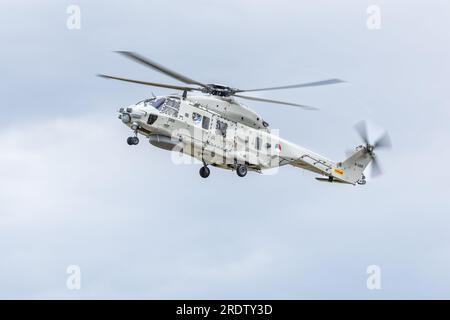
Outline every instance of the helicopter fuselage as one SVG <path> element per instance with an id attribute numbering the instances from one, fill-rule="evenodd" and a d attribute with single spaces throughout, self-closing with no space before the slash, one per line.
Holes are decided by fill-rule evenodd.
<path id="1" fill-rule="evenodd" d="M 229 98 L 220 98 L 209 96 L 189 96 L 185 98 L 178 95 L 171 95 L 144 100 L 138 103 L 119 110 L 119 118 L 135 132 L 145 136 L 152 145 L 163 149 L 180 152 L 191 156 L 201 161 L 205 164 L 233 170 L 240 165 L 245 165 L 249 170 L 260 172 L 265 169 L 273 168 L 289 164 L 332 177 L 337 164 L 332 161 L 281 138 L 270 130 L 267 123 L 257 114 L 245 106 Z"/>

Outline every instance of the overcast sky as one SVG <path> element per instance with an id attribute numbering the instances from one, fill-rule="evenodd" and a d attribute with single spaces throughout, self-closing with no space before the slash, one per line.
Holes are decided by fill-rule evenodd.
<path id="1" fill-rule="evenodd" d="M 450 113 L 448 96 L 450 7 L 448 0 L 418 1 L 265 1 L 94 1 L 5 1 L 0 4 L 1 75 L 0 162 L 0 298 L 268 298 L 292 299 L 307 298 L 450 298 L 450 239 L 449 160 Z M 199 164 L 173 165 L 170 154 L 143 141 L 133 148 L 125 144 L 130 132 L 117 118 L 116 110 L 151 95 L 171 93 L 167 90 L 102 80 L 94 75 L 102 73 L 170 83 L 175 81 L 114 54 L 114 50 L 133 50 L 200 81 L 221 83 L 240 88 L 272 86 L 341 77 L 348 83 L 326 87 L 260 93 L 261 97 L 286 100 L 319 107 L 319 113 L 275 105 L 247 103 L 286 138 L 335 160 L 343 160 L 346 150 L 361 143 L 351 126 L 361 119 L 369 120 L 373 139 L 386 128 L 395 144 L 392 151 L 378 153 L 385 174 L 362 187 L 319 183 L 314 174 L 292 167 L 284 167 L 275 175 L 248 174 L 244 179 L 231 172 L 212 168 L 209 179 L 199 178 Z M 81 8 L 81 30 L 67 29 L 67 7 L 73 3 Z M 81 267 L 81 290 L 68 290 L 66 285 L 68 265 Z M 366 285 L 369 265 L 379 265 L 381 272 L 381 290 L 369 290 Z M 367 27 L 367 7 L 377 5 L 381 13 L 381 29 L 372 30 Z"/>

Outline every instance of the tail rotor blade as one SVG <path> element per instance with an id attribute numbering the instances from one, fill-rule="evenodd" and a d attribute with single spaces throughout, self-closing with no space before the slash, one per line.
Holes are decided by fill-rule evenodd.
<path id="1" fill-rule="evenodd" d="M 392 145 L 390 137 L 388 133 L 386 131 L 374 144 L 374 148 L 388 148 L 388 149 L 392 148 Z"/>
<path id="2" fill-rule="evenodd" d="M 355 129 L 358 133 L 365 144 L 369 144 L 367 128 L 366 122 L 364 121 L 359 121 L 354 127 Z"/>
<path id="3" fill-rule="evenodd" d="M 382 170 L 378 161 L 377 158 L 374 158 L 371 165 L 371 177 L 374 178 L 380 176 L 382 174 Z"/>
<path id="4" fill-rule="evenodd" d="M 369 141 L 369 137 L 367 123 L 364 121 L 359 121 L 354 127 L 357 132 L 366 145 L 361 148 L 372 158 L 371 164 L 370 177 L 374 178 L 382 175 L 383 171 L 377 156 L 375 155 L 374 151 L 378 148 L 392 148 L 391 140 L 389 134 L 385 131 L 372 145 Z"/>

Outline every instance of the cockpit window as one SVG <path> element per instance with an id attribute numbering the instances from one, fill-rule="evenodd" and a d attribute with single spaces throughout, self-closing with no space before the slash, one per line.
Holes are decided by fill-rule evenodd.
<path id="1" fill-rule="evenodd" d="M 178 113 L 180 105 L 180 101 L 179 99 L 167 98 L 169 99 L 165 99 L 165 103 L 159 108 L 157 107 L 160 111 L 171 116 L 176 117 L 178 116 Z"/>
<path id="2" fill-rule="evenodd" d="M 164 103 L 165 103 L 166 99 L 164 98 L 161 98 L 154 100 L 149 103 L 154 107 L 159 110 Z"/>
<path id="3" fill-rule="evenodd" d="M 179 99 L 171 98 L 150 98 L 152 99 L 147 99 L 139 102 L 138 105 L 151 106 L 162 112 L 176 117 L 178 114 L 179 107 L 180 105 L 180 101 Z"/>
<path id="4" fill-rule="evenodd" d="M 137 105 L 142 105 L 147 106 L 152 104 L 150 103 L 156 99 L 157 98 L 149 98 L 151 99 L 146 99 L 141 101 L 136 104 Z"/>

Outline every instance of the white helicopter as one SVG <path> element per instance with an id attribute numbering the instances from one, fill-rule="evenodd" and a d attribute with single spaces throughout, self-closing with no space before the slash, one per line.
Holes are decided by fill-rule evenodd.
<path id="1" fill-rule="evenodd" d="M 269 125 L 262 117 L 234 99 L 237 98 L 299 107 L 310 111 L 317 108 L 293 103 L 248 96 L 240 93 L 329 85 L 344 82 L 338 79 L 331 79 L 315 82 L 284 86 L 244 90 L 216 84 L 205 84 L 182 75 L 133 52 L 119 51 L 124 56 L 184 83 L 186 85 L 175 85 L 149 82 L 99 74 L 100 77 L 150 86 L 168 88 L 182 91 L 182 94 L 175 94 L 164 96 L 156 96 L 119 109 L 119 119 L 133 131 L 134 135 L 127 139 L 128 145 L 137 145 L 139 141 L 138 134 L 148 138 L 152 145 L 164 149 L 184 153 L 200 160 L 203 164 L 199 172 L 201 177 L 206 178 L 210 175 L 209 165 L 235 171 L 239 177 L 244 177 L 250 170 L 261 174 L 262 170 L 288 165 L 311 171 L 322 176 L 315 178 L 320 181 L 351 184 L 366 184 L 364 172 L 369 163 L 373 160 L 372 169 L 373 177 L 381 172 L 373 151 L 378 148 L 387 148 L 391 146 L 389 135 L 385 133 L 374 143 L 369 143 L 366 124 L 362 121 L 355 127 L 365 144 L 359 146 L 342 162 L 333 161 L 281 138 L 271 132 Z M 193 91 L 204 93 L 204 95 L 187 95 Z"/>

